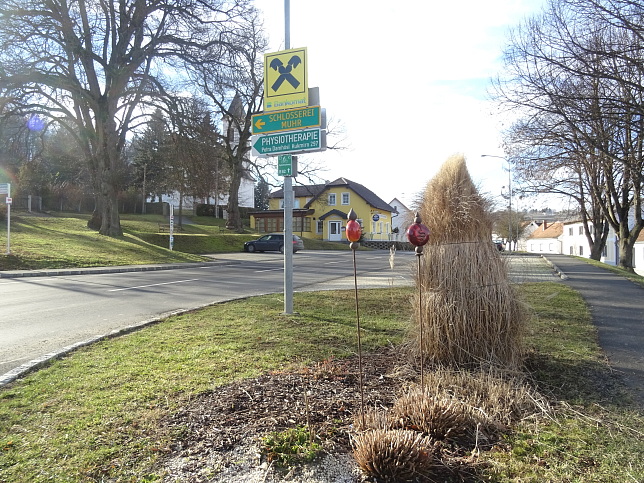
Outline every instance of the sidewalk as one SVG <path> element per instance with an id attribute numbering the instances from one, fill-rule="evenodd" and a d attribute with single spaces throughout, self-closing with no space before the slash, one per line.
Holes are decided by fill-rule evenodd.
<path id="1" fill-rule="evenodd" d="M 563 255 L 547 255 L 546 258 L 551 261 L 562 275 L 563 282 L 580 293 L 589 306 L 593 321 L 597 328 L 599 344 L 606 354 L 610 365 L 613 369 L 623 375 L 625 382 L 633 392 L 636 399 L 644 406 L 644 288 L 638 286 L 632 282 L 609 271 L 589 264 L 579 258 Z"/>

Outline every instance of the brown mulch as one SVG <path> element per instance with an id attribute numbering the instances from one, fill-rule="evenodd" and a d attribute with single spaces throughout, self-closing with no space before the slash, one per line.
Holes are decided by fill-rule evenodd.
<path id="1" fill-rule="evenodd" d="M 213 454 L 229 452 L 250 442 L 258 445 L 262 437 L 270 433 L 307 425 L 314 430 L 316 439 L 326 453 L 350 453 L 349 432 L 355 416 L 360 415 L 361 399 L 359 385 L 358 356 L 343 359 L 333 359 L 293 372 L 276 372 L 217 388 L 194 399 L 167 422 L 170 429 L 175 428 L 183 436 L 173 442 L 168 460 L 191 461 L 180 469 L 174 467 L 170 472 L 175 479 L 187 481 L 196 481 L 193 471 L 207 464 L 212 464 Z M 363 356 L 364 390 L 364 402 L 367 409 L 391 407 L 397 394 L 408 386 L 414 372 L 403 364 L 399 350 L 389 347 Z"/>

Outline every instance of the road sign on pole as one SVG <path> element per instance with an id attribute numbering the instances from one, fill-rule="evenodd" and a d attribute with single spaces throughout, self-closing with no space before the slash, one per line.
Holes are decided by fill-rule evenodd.
<path id="1" fill-rule="evenodd" d="M 297 176 L 297 156 L 293 156 L 289 154 L 285 155 L 278 155 L 278 176 Z"/>
<path id="2" fill-rule="evenodd" d="M 307 128 L 318 127 L 321 125 L 321 111 L 320 106 L 313 106 L 301 108 L 257 114 L 252 116 L 252 134 L 265 134 L 277 132 L 290 131 Z"/>
<path id="3" fill-rule="evenodd" d="M 326 149 L 326 131 L 317 128 L 273 134 L 253 136 L 251 143 L 254 156 L 264 157 L 282 154 L 291 154 L 315 151 L 322 151 Z"/>
<path id="4" fill-rule="evenodd" d="M 264 111 L 271 111 L 308 106 L 307 51 L 306 47 L 297 49 L 290 49 L 273 53 L 264 54 Z"/>

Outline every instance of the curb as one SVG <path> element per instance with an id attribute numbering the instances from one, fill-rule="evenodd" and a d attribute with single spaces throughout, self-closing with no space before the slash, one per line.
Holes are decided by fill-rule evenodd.
<path id="1" fill-rule="evenodd" d="M 546 257 L 546 256 L 542 255 L 541 256 L 548 265 L 552 268 L 556 275 L 560 277 L 563 280 L 568 280 L 569 277 L 562 271 L 552 262 Z"/>
<path id="2" fill-rule="evenodd" d="M 168 264 L 150 265 L 135 265 L 107 267 L 84 268 L 68 269 L 51 269 L 29 270 L 0 271 L 0 278 L 42 277 L 54 276 L 98 274 L 113 273 L 139 272 L 194 268 L 225 264 L 234 264 L 234 262 L 229 262 L 224 260 L 220 261 L 216 261 L 195 262 Z"/>

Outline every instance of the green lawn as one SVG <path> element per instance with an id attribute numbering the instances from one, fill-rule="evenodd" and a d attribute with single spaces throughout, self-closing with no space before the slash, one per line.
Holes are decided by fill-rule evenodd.
<path id="1" fill-rule="evenodd" d="M 190 223 L 175 226 L 173 251 L 169 251 L 169 232 L 159 233 L 159 224 L 168 224 L 168 218 L 160 215 L 121 215 L 121 222 L 124 235 L 118 238 L 105 237 L 86 227 L 88 215 L 66 213 L 47 216 L 36 216 L 18 212 L 11 217 L 11 255 L 5 255 L 7 230 L 0 228 L 0 270 L 66 268 L 182 262 L 195 262 L 204 260 L 203 254 L 242 252 L 244 242 L 256 238 L 258 234 L 250 233 L 237 234 L 226 229 L 224 220 L 210 217 L 188 216 Z M 305 239 L 305 249 L 348 249 L 348 245 Z"/>
<path id="2" fill-rule="evenodd" d="M 177 316 L 131 334 L 84 348 L 0 390 L 0 482 L 155 481 L 161 477 L 154 465 L 174 434 L 161 423 L 182 407 L 191 397 L 221 385 L 269 371 L 336 357 L 342 357 L 355 352 L 355 310 L 352 290 L 327 293 L 296 293 L 294 302 L 300 315 L 282 316 L 283 302 L 279 294 L 220 304 L 192 313 Z M 548 398 L 552 407 L 549 418 L 525 420 L 491 451 L 481 453 L 478 460 L 486 465 L 481 476 L 486 481 L 509 482 L 587 482 L 644 481 L 644 418 L 607 365 L 597 344 L 589 313 L 580 296 L 560 283 L 521 284 L 519 290 L 533 314 L 526 343 L 528 370 L 537 389 Z M 363 350 L 401 341 L 409 319 L 409 299 L 414 289 L 361 290 L 361 318 L 364 329 Z"/>

